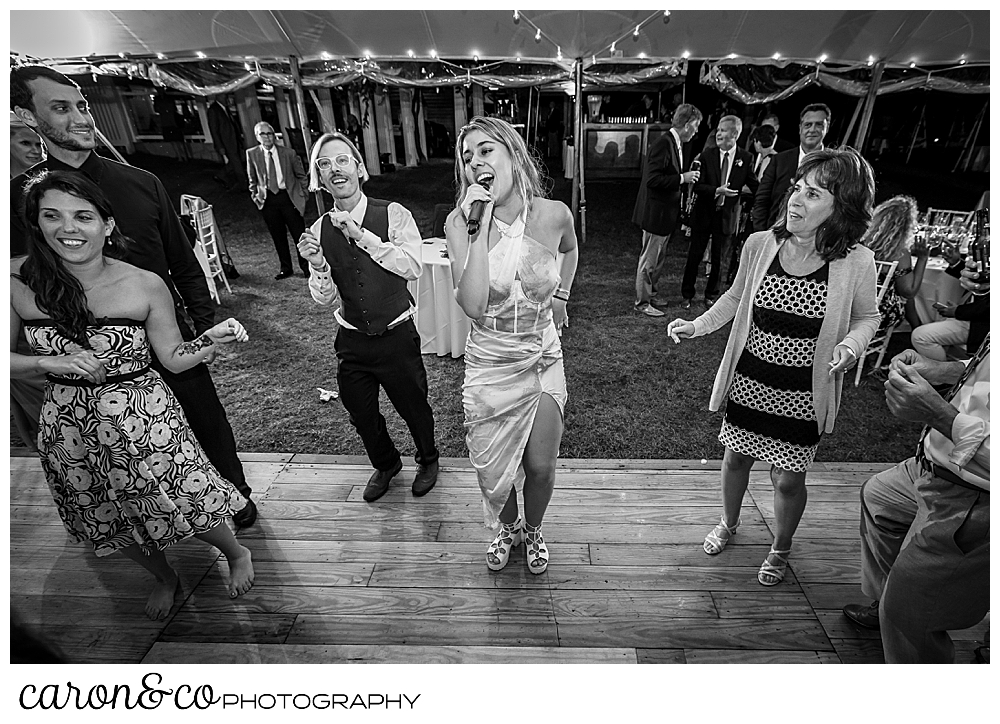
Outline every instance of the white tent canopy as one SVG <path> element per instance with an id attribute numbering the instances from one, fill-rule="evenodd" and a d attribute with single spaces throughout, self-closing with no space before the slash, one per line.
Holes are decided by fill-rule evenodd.
<path id="1" fill-rule="evenodd" d="M 440 58 L 501 58 L 574 59 L 608 58 L 613 41 L 626 58 L 645 57 L 713 59 L 735 56 L 751 59 L 825 59 L 831 63 L 865 62 L 870 58 L 886 61 L 887 66 L 916 64 L 920 66 L 989 62 L 989 11 L 956 10 L 676 10 L 664 21 L 664 11 L 638 10 L 523 10 L 516 22 L 511 10 L 438 10 L 384 11 L 368 10 L 25 10 L 10 11 L 11 51 L 43 59 L 75 59 L 126 54 L 134 56 L 200 57 L 240 59 L 350 57 L 407 57 L 428 58 L 433 50 Z"/>

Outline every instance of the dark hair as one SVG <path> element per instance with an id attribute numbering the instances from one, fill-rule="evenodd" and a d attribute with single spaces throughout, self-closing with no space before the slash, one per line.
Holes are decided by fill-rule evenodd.
<path id="1" fill-rule="evenodd" d="M 81 173 L 68 171 L 42 171 L 30 178 L 24 190 L 22 215 L 28 238 L 27 258 L 22 265 L 18 276 L 35 294 L 38 308 L 52 319 L 61 334 L 86 348 L 91 348 L 86 334 L 87 326 L 97 323 L 88 306 L 85 293 L 81 284 L 65 267 L 61 259 L 47 244 L 38 222 L 40 203 L 46 191 L 58 190 L 89 202 L 94 205 L 103 221 L 113 218 L 113 211 L 110 203 L 101 189 Z M 129 242 L 115 226 L 102 250 L 105 257 L 122 258 Z"/>
<path id="2" fill-rule="evenodd" d="M 817 251 L 825 261 L 843 258 L 857 245 L 868 228 L 871 221 L 875 186 L 872 168 L 859 152 L 850 147 L 845 146 L 838 149 L 825 149 L 809 153 L 802 162 L 793 178 L 791 186 L 786 193 L 779 218 L 772 228 L 778 240 L 785 240 L 793 235 L 787 229 L 787 204 L 795 184 L 810 174 L 814 174 L 815 183 L 830 192 L 834 198 L 832 215 L 817 229 L 815 241 Z"/>
<path id="3" fill-rule="evenodd" d="M 877 261 L 893 261 L 899 256 L 906 241 L 913 235 L 918 223 L 918 208 L 915 199 L 906 195 L 898 195 L 879 204 L 874 210 L 871 224 L 860 242 L 874 252 Z"/>
<path id="4" fill-rule="evenodd" d="M 28 84 L 32 81 L 41 78 L 48 79 L 60 84 L 82 90 L 78 84 L 63 74 L 44 65 L 25 65 L 10 69 L 10 110 L 20 107 L 35 112 L 33 94 Z"/>
<path id="5" fill-rule="evenodd" d="M 817 112 L 821 112 L 825 113 L 828 124 L 832 119 L 832 113 L 829 107 L 823 103 L 813 103 L 804 107 L 800 113 L 800 122 L 802 121 L 807 113 Z"/>
<path id="6" fill-rule="evenodd" d="M 773 127 L 769 125 L 760 125 L 753 130 L 750 135 L 750 142 L 759 141 L 764 148 L 770 147 L 774 143 L 777 133 Z"/>
<path id="7" fill-rule="evenodd" d="M 701 121 L 703 117 L 702 112 L 694 106 L 686 103 L 681 103 L 674 112 L 672 119 L 672 126 L 675 128 L 681 128 L 695 120 Z"/>

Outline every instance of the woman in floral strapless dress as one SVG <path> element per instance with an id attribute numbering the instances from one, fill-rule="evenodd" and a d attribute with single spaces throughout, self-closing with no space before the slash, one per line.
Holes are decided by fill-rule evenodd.
<path id="1" fill-rule="evenodd" d="M 549 555 L 540 527 L 553 490 L 567 394 L 559 334 L 567 324 L 566 306 L 577 265 L 577 246 L 572 216 L 564 204 L 543 198 L 539 171 L 519 134 L 507 122 L 478 117 L 461 130 L 456 148 L 456 171 L 460 204 L 449 216 L 446 229 L 457 300 L 473 322 L 465 351 L 466 373 L 463 391 L 468 448 L 481 488 L 486 526 L 501 526 L 487 553 L 488 568 L 499 571 L 506 565 L 512 548 L 525 541 L 529 571 L 537 575 L 546 571 Z M 468 220 L 476 201 L 484 205 L 479 231 Z M 520 515 L 516 491 L 522 491 L 524 511 Z"/>
<path id="2" fill-rule="evenodd" d="M 165 558 L 164 548 L 193 535 L 221 549 L 230 564 L 230 596 L 241 595 L 253 584 L 253 569 L 249 550 L 238 544 L 225 521 L 246 504 L 242 495 L 213 468 L 190 429 L 179 404 L 150 364 L 150 344 L 166 368 L 178 373 L 201 362 L 221 343 L 248 339 L 241 325 L 231 318 L 185 344 L 175 322 L 171 296 L 161 278 L 114 258 L 127 242 L 115 228 L 111 209 L 101 190 L 79 173 L 50 172 L 26 189 L 25 215 L 31 238 L 27 258 L 14 266 L 11 283 L 12 340 L 22 325 L 33 355 L 18 354 L 12 341 L 11 371 L 14 377 L 45 373 L 47 378 L 38 439 L 39 454 L 58 512 L 70 534 L 78 541 L 89 541 L 99 557 L 119 551 L 151 572 L 158 581 L 145 609 L 151 619 L 165 618 L 172 606 L 179 579 Z"/>

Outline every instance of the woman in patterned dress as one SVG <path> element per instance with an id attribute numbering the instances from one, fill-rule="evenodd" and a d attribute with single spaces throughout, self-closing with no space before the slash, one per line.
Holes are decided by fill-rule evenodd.
<path id="1" fill-rule="evenodd" d="M 473 321 L 465 353 L 466 371 L 463 392 L 468 446 L 483 496 L 484 517 L 487 527 L 501 526 L 487 553 L 488 568 L 499 571 L 506 565 L 512 548 L 525 541 L 528 570 L 535 575 L 546 571 L 549 555 L 540 527 L 554 487 L 556 462 L 563 428 L 563 410 L 567 398 L 559 334 L 568 321 L 566 307 L 577 265 L 577 246 L 572 215 L 563 203 L 544 198 L 539 169 L 518 132 L 508 124 L 497 119 L 477 117 L 460 131 L 456 146 L 457 208 L 447 217 L 446 232 L 458 303 Z M 467 220 L 476 201 L 484 203 L 480 231 L 470 230 Z M 523 492 L 523 521 L 519 511 L 516 490 Z"/>
<path id="2" fill-rule="evenodd" d="M 63 524 L 77 541 L 90 541 L 99 557 L 118 551 L 153 574 L 157 581 L 144 610 L 151 619 L 164 619 L 172 607 L 179 579 L 167 560 L 163 549 L 192 535 L 220 549 L 229 563 L 231 598 L 247 592 L 255 579 L 250 551 L 238 543 L 225 520 L 245 505 L 245 499 L 213 467 L 190 430 L 178 403 L 157 372 L 150 369 L 150 345 L 166 368 L 179 373 L 205 360 L 223 343 L 248 340 L 244 328 L 233 318 L 219 324 L 191 342 L 184 342 L 176 324 L 171 295 L 160 277 L 119 260 L 127 241 L 116 228 L 110 204 L 101 190 L 80 173 L 47 172 L 28 184 L 24 212 L 30 240 L 27 258 L 12 264 L 10 349 L 12 377 L 47 374 L 38 438 L 39 455 Z M 30 355 L 16 353 L 17 334 L 23 328 L 34 353 Z"/>
<path id="3" fill-rule="evenodd" d="M 706 538 L 703 547 L 710 556 L 721 552 L 737 529 L 741 506 L 754 460 L 770 462 L 776 523 L 773 544 L 757 575 L 762 586 L 777 585 L 784 577 L 794 534 L 807 502 L 805 478 L 823 433 L 832 432 L 840 401 L 843 373 L 859 359 L 878 327 L 874 254 L 858 244 L 871 219 L 874 180 L 870 166 L 854 149 L 848 149 L 815 151 L 804 159 L 787 194 L 785 213 L 770 230 L 751 235 L 745 245 L 736 282 L 717 303 L 692 322 L 676 318 L 666 329 L 674 341 L 706 334 L 734 321 L 713 391 L 709 409 L 718 410 L 728 393 L 726 413 L 719 438 L 725 447 L 722 474 L 723 517 Z"/>

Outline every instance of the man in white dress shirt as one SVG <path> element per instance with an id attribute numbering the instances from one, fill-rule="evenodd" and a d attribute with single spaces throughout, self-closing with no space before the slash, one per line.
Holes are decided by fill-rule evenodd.
<path id="1" fill-rule="evenodd" d="M 346 136 L 337 132 L 321 135 L 310 153 L 309 188 L 313 191 L 324 189 L 334 197 L 335 208 L 321 217 L 299 239 L 298 251 L 310 264 L 309 290 L 314 300 L 323 306 L 340 305 L 334 312 L 340 327 L 334 344 L 339 362 L 338 379 L 340 397 L 362 439 L 374 470 L 362 497 L 372 503 L 386 493 L 392 479 L 402 469 L 401 455 L 387 432 L 385 419 L 379 409 L 379 389 L 383 387 L 391 403 L 406 423 L 414 440 L 418 470 L 411 489 L 415 496 L 423 496 L 435 486 L 438 470 L 438 452 L 434 440 L 434 419 L 428 400 L 427 378 L 420 351 L 420 338 L 413 321 L 415 306 L 406 284 L 421 274 L 421 237 L 411 213 L 400 204 L 367 197 L 361 188 L 368 175 L 360 152 Z"/>

